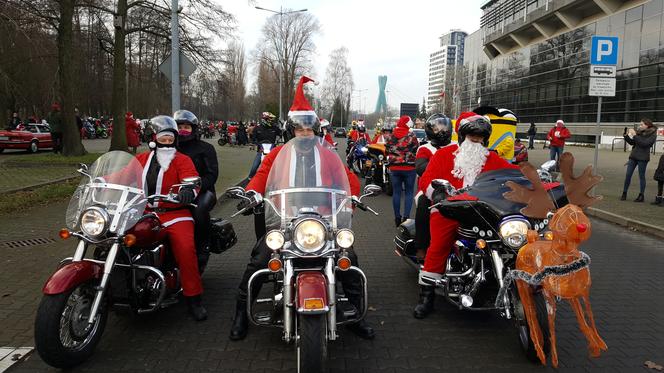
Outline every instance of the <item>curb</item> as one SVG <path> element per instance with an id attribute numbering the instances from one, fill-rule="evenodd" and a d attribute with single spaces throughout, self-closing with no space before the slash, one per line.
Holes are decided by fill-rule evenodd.
<path id="1" fill-rule="evenodd" d="M 77 179 L 81 178 L 81 175 L 77 175 L 75 176 L 71 176 L 45 182 L 41 183 L 34 184 L 27 186 L 9 190 L 2 192 L 4 194 L 9 194 L 23 191 L 30 190 L 45 186 L 71 181 Z"/>
<path id="2" fill-rule="evenodd" d="M 639 232 L 648 234 L 662 238 L 664 238 L 664 228 L 636 220 L 632 219 L 603 210 L 591 207 L 587 208 L 587 215 L 593 216 L 602 220 L 635 230 Z"/>

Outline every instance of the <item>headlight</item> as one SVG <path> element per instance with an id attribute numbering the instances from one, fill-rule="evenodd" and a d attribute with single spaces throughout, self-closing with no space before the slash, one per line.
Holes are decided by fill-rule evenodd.
<path id="1" fill-rule="evenodd" d="M 105 211 L 98 208 L 90 208 L 85 210 L 81 217 L 81 230 L 87 235 L 95 237 L 102 235 L 105 231 L 107 226 L 108 220 L 108 216 Z"/>
<path id="2" fill-rule="evenodd" d="M 284 236 L 280 231 L 273 230 L 268 233 L 265 238 L 266 244 L 271 250 L 277 250 L 282 248 L 285 241 Z"/>
<path id="3" fill-rule="evenodd" d="M 308 253 L 317 251 L 323 247 L 325 243 L 325 239 L 326 231 L 323 225 L 319 222 L 315 220 L 304 220 L 297 225 L 294 232 L 296 246 L 301 250 Z"/>
<path id="4" fill-rule="evenodd" d="M 353 245 L 354 241 L 354 236 L 353 232 L 347 229 L 342 229 L 340 230 L 339 230 L 336 236 L 336 242 L 338 246 L 344 249 L 348 249 L 349 248 Z"/>
<path id="5" fill-rule="evenodd" d="M 368 153 L 368 149 L 367 147 L 363 147 L 360 149 L 363 154 L 367 154 Z"/>
<path id="6" fill-rule="evenodd" d="M 529 230 L 529 225 L 527 221 L 521 220 L 511 220 L 503 223 L 500 227 L 500 233 L 503 239 L 504 243 L 513 248 L 518 248 L 526 243 L 528 228 Z"/>

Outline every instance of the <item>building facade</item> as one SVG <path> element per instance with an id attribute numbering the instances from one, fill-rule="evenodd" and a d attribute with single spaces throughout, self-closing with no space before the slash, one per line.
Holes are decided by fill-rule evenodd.
<path id="1" fill-rule="evenodd" d="M 548 39 L 533 43 L 504 54 L 493 55 L 486 52 L 487 30 L 480 30 L 465 38 L 465 58 L 460 86 L 460 100 L 456 112 L 472 109 L 479 104 L 512 109 L 518 116 L 521 123 L 554 123 L 557 118 L 574 123 L 595 123 L 597 112 L 597 97 L 588 96 L 590 48 L 592 35 L 618 36 L 620 40 L 616 82 L 616 97 L 604 97 L 601 118 L 602 123 L 620 125 L 638 123 L 643 116 L 658 121 L 664 121 L 664 0 L 651 0 L 644 3 L 596 20 Z M 494 21 L 490 34 L 496 34 L 497 28 L 508 27 Z"/>
<path id="2" fill-rule="evenodd" d="M 440 46 L 437 50 L 430 54 L 427 100 L 427 110 L 430 111 L 437 106 L 442 104 L 453 94 L 452 89 L 455 85 L 454 78 L 455 67 L 459 67 L 463 65 L 463 57 L 465 49 L 465 39 L 467 35 L 464 31 L 452 30 L 451 32 L 440 37 Z"/>

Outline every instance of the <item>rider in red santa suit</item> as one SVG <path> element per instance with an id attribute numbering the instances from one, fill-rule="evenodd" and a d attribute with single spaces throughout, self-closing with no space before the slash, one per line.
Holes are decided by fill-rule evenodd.
<path id="1" fill-rule="evenodd" d="M 366 127 L 365 127 L 364 123 L 361 122 L 357 124 L 357 130 L 352 132 L 351 135 L 351 141 L 356 142 L 360 139 L 365 139 L 367 143 L 371 143 L 371 139 L 369 135 L 366 131 Z"/>
<path id="2" fill-rule="evenodd" d="M 178 204 L 159 202 L 149 204 L 145 211 L 156 213 L 161 223 L 163 231 L 167 236 L 180 271 L 182 288 L 189 311 L 196 320 L 201 321 L 207 319 L 207 312 L 201 304 L 201 295 L 203 291 L 194 241 L 194 222 L 190 211 L 187 205 L 193 202 L 199 189 L 180 188 L 178 192 Z M 199 176 L 192 161 L 188 156 L 176 151 L 176 143 L 178 135 L 178 126 L 174 119 L 168 116 L 158 116 L 150 119 L 150 124 L 153 128 L 156 135 L 156 143 L 151 143 L 150 147 L 154 149 L 137 155 L 136 158 L 143 167 L 142 182 L 146 195 L 161 194 L 168 193 L 172 185 L 180 183 L 184 178 Z"/>
<path id="3" fill-rule="evenodd" d="M 480 173 L 498 169 L 518 167 L 509 163 L 495 153 L 487 150 L 488 141 L 491 134 L 491 124 L 484 116 L 463 113 L 457 122 L 459 145 L 449 145 L 438 150 L 431 159 L 419 182 L 419 188 L 434 204 L 445 197 L 444 192 L 433 188 L 432 181 L 436 179 L 448 180 L 456 189 L 473 185 L 477 177 Z M 446 260 L 455 241 L 458 222 L 443 216 L 436 209 L 432 209 L 430 217 L 430 225 L 431 241 L 425 257 L 424 267 L 420 274 L 420 299 L 414 310 L 414 318 L 423 318 L 432 311 L 435 295 L 433 286 L 423 283 L 422 276 L 437 279 L 442 278 L 445 268 Z"/>
<path id="4" fill-rule="evenodd" d="M 336 144 L 333 139 L 330 130 L 331 130 L 330 123 L 330 122 L 324 119 L 321 119 L 320 122 L 321 134 L 324 139 L 332 146 L 336 146 Z"/>

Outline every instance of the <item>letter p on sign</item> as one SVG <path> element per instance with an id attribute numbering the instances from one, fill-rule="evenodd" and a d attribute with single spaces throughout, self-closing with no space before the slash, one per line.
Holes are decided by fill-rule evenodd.
<path id="1" fill-rule="evenodd" d="M 591 65 L 616 65 L 618 57 L 618 37 L 592 36 L 591 47 Z"/>

